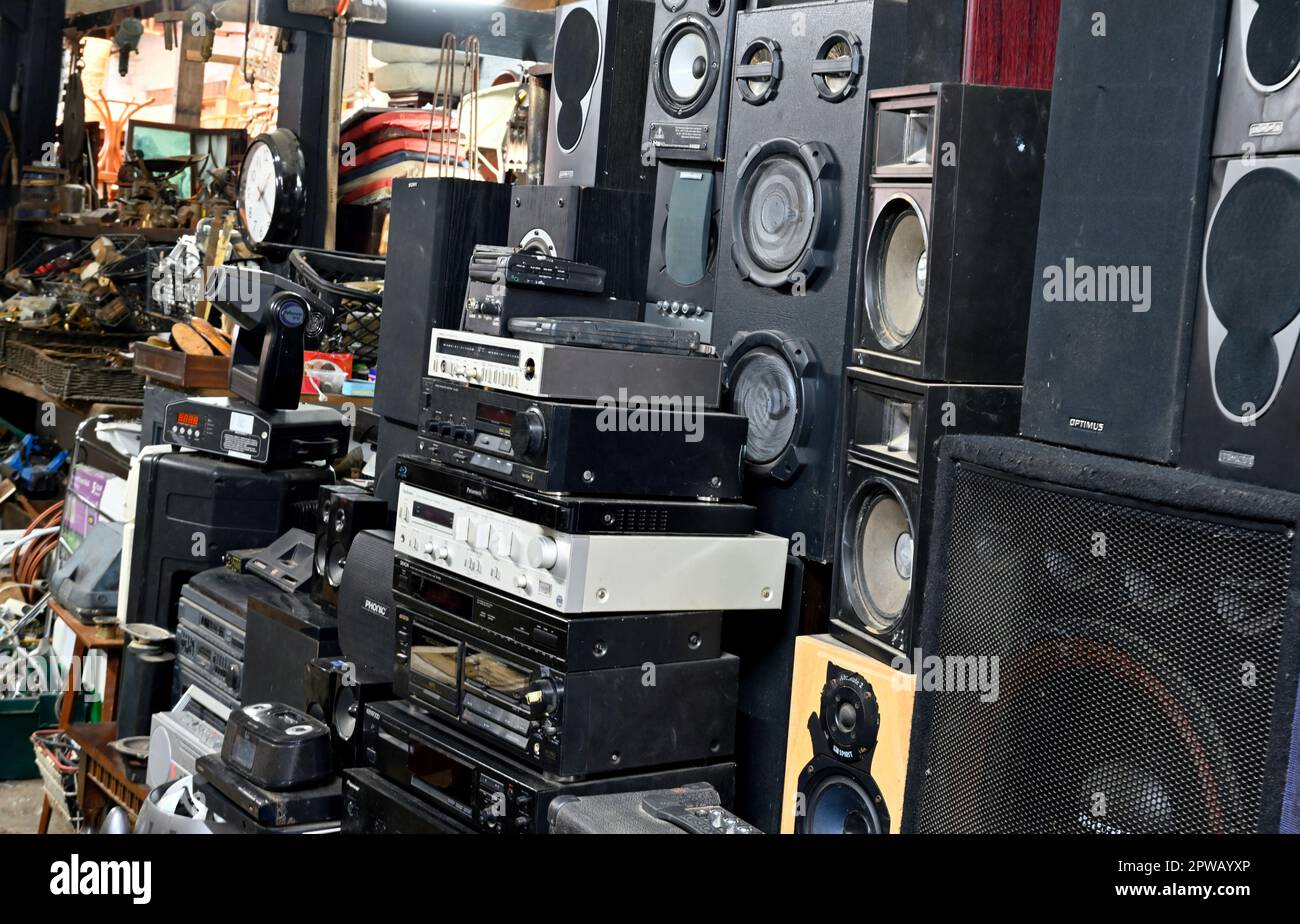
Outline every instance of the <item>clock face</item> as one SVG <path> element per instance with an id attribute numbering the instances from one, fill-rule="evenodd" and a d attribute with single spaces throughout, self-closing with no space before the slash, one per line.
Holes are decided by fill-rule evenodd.
<path id="1" fill-rule="evenodd" d="M 242 168 L 240 198 L 240 212 L 245 226 L 254 244 L 260 244 L 268 238 L 276 211 L 277 183 L 275 158 L 270 146 L 260 141 L 254 143 L 248 150 Z"/>

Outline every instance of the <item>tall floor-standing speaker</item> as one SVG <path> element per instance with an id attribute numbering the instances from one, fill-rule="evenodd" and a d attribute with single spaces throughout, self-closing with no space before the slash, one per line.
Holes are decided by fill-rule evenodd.
<path id="1" fill-rule="evenodd" d="M 1300 490 L 1300 467 L 1295 463 L 1300 444 L 1300 371 L 1297 367 L 1297 342 L 1300 338 L 1300 272 L 1295 249 L 1300 236 L 1300 156 L 1280 156 L 1216 160 L 1206 229 L 1194 349 L 1184 418 L 1182 464 L 1188 468 L 1294 491 Z"/>
<path id="2" fill-rule="evenodd" d="M 1300 750 L 1295 747 L 1300 624 L 1299 497 L 1173 469 L 1004 438 L 952 437 L 944 441 L 935 537 L 921 642 L 927 679 L 918 693 L 904 819 L 904 831 L 994 833 L 1178 833 L 1300 831 Z"/>
<path id="3" fill-rule="evenodd" d="M 604 295 L 638 302 L 644 297 L 652 220 L 653 195 L 647 191 L 570 186 L 516 186 L 512 189 L 507 240 L 509 245 L 559 258 L 598 266 L 606 271 L 606 287 Z"/>
<path id="4" fill-rule="evenodd" d="M 455 329 L 459 327 L 468 278 L 468 266 L 473 249 L 480 244 L 504 245 L 507 241 L 511 187 L 500 184 L 450 178 L 400 180 L 394 184 L 390 220 L 390 247 L 387 259 L 374 410 L 382 416 L 413 427 L 418 423 L 419 380 L 426 374 L 432 328 Z"/>
<path id="5" fill-rule="evenodd" d="M 1287 153 L 1300 154 L 1300 5 L 1292 0 L 1232 0 L 1227 43 L 1225 48 L 1217 128 L 1213 150 L 1216 157 Z"/>
<path id="6" fill-rule="evenodd" d="M 871 169 L 862 272 L 863 280 L 855 362 L 919 380 L 1020 384 L 1023 378 L 1025 343 L 1034 270 L 1050 94 L 1039 90 L 955 84 L 940 84 L 872 91 L 874 134 L 869 151 Z"/>
<path id="7" fill-rule="evenodd" d="M 869 658 L 827 636 L 801 636 L 795 642 L 781 827 L 781 833 L 820 834 L 897 834 L 901 824 L 916 677 Z"/>
<path id="8" fill-rule="evenodd" d="M 653 0 L 572 0 L 557 7 L 545 174 L 545 184 L 652 190 L 654 169 L 642 159 L 641 138 L 655 8 Z"/>
<path id="9" fill-rule="evenodd" d="M 797 554 L 826 562 L 834 553 L 835 488 L 842 462 L 839 437 L 841 377 L 850 346 L 851 309 L 857 288 L 859 222 L 864 142 L 868 134 L 868 90 L 900 83 L 906 39 L 906 6 L 893 0 L 869 2 L 819 3 L 745 11 L 739 14 L 712 337 L 723 352 L 729 409 L 749 417 L 748 494 L 760 509 L 761 529 L 789 537 Z M 800 28 L 791 30 L 791 16 L 797 16 Z"/>
<path id="10" fill-rule="evenodd" d="M 1164 463 L 1177 461 L 1195 312 L 1220 58 L 1226 21 L 1226 0 L 1063 0 L 1027 351 L 1022 434 L 1046 441 Z"/>
<path id="11" fill-rule="evenodd" d="M 1061 0 L 909 0 L 909 53 L 905 83 L 961 82 L 986 85 L 1049 88 L 1052 83 Z"/>
<path id="12" fill-rule="evenodd" d="M 829 628 L 832 635 L 887 662 L 911 651 L 916 637 L 915 627 L 923 602 L 926 560 L 936 494 L 938 444 L 945 435 L 955 433 L 1014 434 L 1019 416 L 1022 390 L 1019 386 L 924 383 L 862 368 L 849 368 L 846 373 L 847 452 L 839 508 L 839 543 Z"/>
<path id="13" fill-rule="evenodd" d="M 727 124 L 736 14 L 746 0 L 656 0 L 649 84 L 645 105 L 643 145 L 654 151 L 657 158 L 675 161 L 720 161 L 725 157 Z"/>

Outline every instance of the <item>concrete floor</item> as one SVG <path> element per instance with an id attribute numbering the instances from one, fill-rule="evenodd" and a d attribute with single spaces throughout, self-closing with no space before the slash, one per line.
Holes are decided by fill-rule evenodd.
<path id="1" fill-rule="evenodd" d="M 0 834 L 36 834 L 44 791 L 41 779 L 0 782 Z M 55 813 L 51 818 L 50 833 L 71 833 L 71 828 Z"/>

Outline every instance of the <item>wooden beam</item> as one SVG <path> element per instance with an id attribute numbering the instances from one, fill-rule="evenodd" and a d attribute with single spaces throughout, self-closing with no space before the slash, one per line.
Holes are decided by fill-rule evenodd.
<path id="1" fill-rule="evenodd" d="M 201 124 L 202 108 L 204 92 L 204 75 L 206 64 L 201 55 L 204 37 L 194 35 L 194 30 L 186 24 L 181 24 L 181 41 L 177 82 L 177 97 L 175 107 L 175 123 L 195 127 Z"/>

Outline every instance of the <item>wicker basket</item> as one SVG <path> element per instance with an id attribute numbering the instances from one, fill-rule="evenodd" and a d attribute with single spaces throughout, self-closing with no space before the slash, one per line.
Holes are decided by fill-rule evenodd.
<path id="1" fill-rule="evenodd" d="M 57 812 L 75 830 L 79 829 L 82 820 L 78 809 L 77 766 L 63 761 L 55 749 L 62 750 L 67 740 L 56 728 L 36 731 L 31 737 L 36 764 L 42 780 L 46 798 L 53 811 Z"/>
<path id="2" fill-rule="evenodd" d="M 136 373 L 130 365 L 114 366 L 108 364 L 109 351 L 98 349 L 90 350 L 36 349 L 39 381 L 53 399 L 70 402 L 90 402 L 120 404 L 143 404 L 144 379 Z"/>

